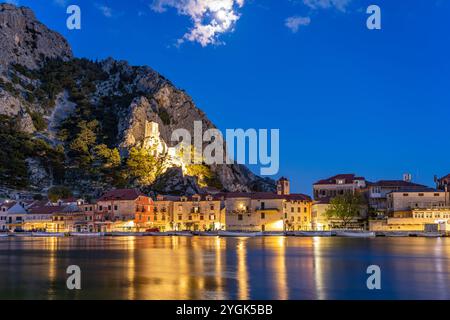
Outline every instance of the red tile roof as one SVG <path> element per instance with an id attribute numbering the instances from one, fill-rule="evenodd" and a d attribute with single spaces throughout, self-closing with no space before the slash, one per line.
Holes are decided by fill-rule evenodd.
<path id="1" fill-rule="evenodd" d="M 2 207 L 4 207 L 8 209 L 12 208 L 17 202 L 15 201 L 7 201 L 9 202 L 5 202 L 0 205 Z"/>
<path id="2" fill-rule="evenodd" d="M 336 184 L 337 184 L 336 180 L 345 180 L 345 184 L 352 184 L 354 180 L 365 180 L 365 178 L 363 177 L 358 177 L 354 175 L 356 174 L 339 174 L 332 177 L 325 179 L 317 181 L 314 185 Z"/>
<path id="3" fill-rule="evenodd" d="M 311 197 L 301 194 L 277 195 L 279 194 L 268 192 L 254 192 L 250 193 L 242 192 L 230 192 L 228 193 L 223 193 L 216 195 L 225 199 L 240 198 L 250 198 L 256 200 L 282 199 L 285 199 L 289 201 L 311 201 Z"/>
<path id="4" fill-rule="evenodd" d="M 50 214 L 59 213 L 63 212 L 66 207 L 64 206 L 38 206 L 29 209 L 29 214 Z"/>
<path id="5" fill-rule="evenodd" d="M 391 187 L 405 187 L 412 188 L 416 187 L 421 188 L 426 188 L 426 186 L 424 185 L 414 183 L 401 180 L 381 180 L 371 184 L 371 186 Z"/>
<path id="6" fill-rule="evenodd" d="M 115 189 L 117 190 L 112 190 L 106 193 L 101 197 L 97 200 L 100 201 L 105 201 L 124 200 L 136 200 L 139 196 L 143 196 L 144 195 L 140 192 L 134 189 Z"/>

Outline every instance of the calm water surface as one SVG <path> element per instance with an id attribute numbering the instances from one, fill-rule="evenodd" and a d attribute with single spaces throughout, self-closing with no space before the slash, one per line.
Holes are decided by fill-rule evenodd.
<path id="1" fill-rule="evenodd" d="M 12 238 L 0 239 L 0 299 L 39 299 L 450 299 L 450 239 L 400 238 L 352 239 L 344 238 L 316 238 L 272 237 L 245 239 L 228 238 L 138 237 L 121 237 L 117 238 Z M 366 267 L 373 264 L 380 265 L 382 273 L 382 291 L 369 291 L 366 286 Z M 82 272 L 82 290 L 70 292 L 66 287 L 66 268 L 70 265 L 79 265 Z"/>

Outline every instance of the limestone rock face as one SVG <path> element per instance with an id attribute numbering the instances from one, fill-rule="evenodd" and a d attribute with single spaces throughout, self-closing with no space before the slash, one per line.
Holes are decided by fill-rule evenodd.
<path id="1" fill-rule="evenodd" d="M 28 158 L 26 160 L 28 168 L 29 176 L 30 183 L 32 187 L 41 189 L 47 187 L 51 185 L 51 177 L 40 161 L 38 159 Z"/>
<path id="2" fill-rule="evenodd" d="M 125 61 L 119 61 L 110 58 L 96 63 L 83 62 L 75 64 L 81 73 L 94 71 L 95 75 L 102 75 L 91 80 L 84 101 L 88 101 L 96 114 L 104 114 L 96 119 L 101 122 L 104 115 L 108 115 L 110 123 L 99 125 L 112 126 L 114 130 L 107 130 L 110 147 L 118 147 L 124 157 L 132 146 L 143 146 L 149 132 L 146 123 L 151 122 L 158 124 L 160 137 L 169 148 L 178 143 L 170 141 L 173 131 L 180 128 L 187 130 L 194 136 L 194 121 L 201 121 L 204 131 L 215 127 L 202 110 L 198 108 L 187 93 L 177 88 L 163 76 L 148 66 L 131 66 Z M 41 105 L 40 100 L 30 98 L 40 87 L 44 81 L 21 70 L 16 70 L 18 64 L 37 73 L 48 59 L 58 59 L 72 63 L 81 61 L 72 57 L 72 52 L 66 40 L 59 34 L 50 30 L 37 20 L 30 9 L 2 3 L 0 11 L 0 113 L 18 119 L 19 129 L 56 145 L 58 126 L 68 115 L 79 110 L 79 106 L 70 100 L 67 88 L 63 88 L 52 104 Z M 243 165 L 214 165 L 210 167 L 225 191 L 274 191 L 275 183 L 270 179 L 264 179 L 254 174 Z M 201 191 L 195 178 L 184 176 L 181 168 L 173 167 L 156 183 L 162 191 L 169 193 L 195 193 Z M 38 170 L 39 164 L 29 159 L 28 164 L 33 184 L 41 186 L 52 179 L 45 179 L 43 170 Z M 37 132 L 33 124 L 33 120 L 42 127 L 42 119 L 46 120 L 48 127 Z M 84 185 L 92 187 L 97 181 L 85 179 Z M 36 119 L 36 115 L 42 115 L 41 119 Z M 166 181 L 164 187 L 160 181 Z"/>
<path id="3" fill-rule="evenodd" d="M 65 39 L 57 33 L 48 29 L 45 25 L 36 20 L 34 13 L 30 9 L 23 7 L 17 8 L 16 6 L 8 4 L 0 4 L 0 41 L 1 45 L 0 56 L 0 64 L 6 66 L 10 64 L 20 64 L 32 69 L 38 68 L 42 63 L 45 58 L 51 58 L 72 59 L 72 52 L 70 47 Z"/>
<path id="4" fill-rule="evenodd" d="M 181 168 L 174 167 L 169 169 L 161 176 L 157 180 L 152 187 L 152 191 L 163 194 L 183 195 L 187 194 L 190 195 L 197 194 L 201 192 L 201 190 L 198 186 L 197 182 L 195 178 L 183 175 Z"/>
<path id="5" fill-rule="evenodd" d="M 32 119 L 21 100 L 15 97 L 8 92 L 0 88 L 0 114 L 2 114 L 15 118 L 17 122 L 18 126 L 21 131 L 29 133 L 34 133 L 35 129 Z"/>

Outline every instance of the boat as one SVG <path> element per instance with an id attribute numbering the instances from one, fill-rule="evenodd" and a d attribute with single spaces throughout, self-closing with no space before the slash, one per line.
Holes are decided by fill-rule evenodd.
<path id="1" fill-rule="evenodd" d="M 266 231 L 262 232 L 263 234 L 263 236 L 285 236 L 286 234 L 285 232 L 281 231 Z"/>
<path id="2" fill-rule="evenodd" d="M 17 237 L 31 237 L 32 235 L 32 233 L 30 232 L 15 232 L 10 234 L 12 235 L 10 236 Z"/>
<path id="3" fill-rule="evenodd" d="M 64 237 L 65 235 L 64 233 L 60 233 L 56 232 L 53 233 L 49 232 L 33 232 L 31 233 L 32 237 Z"/>
<path id="4" fill-rule="evenodd" d="M 219 231 L 218 233 L 220 237 L 252 237 L 261 236 L 264 234 L 261 232 L 249 232 L 231 231 Z"/>
<path id="5" fill-rule="evenodd" d="M 292 232 L 288 232 L 289 237 L 290 236 L 303 237 L 330 237 L 332 236 L 332 232 L 330 231 L 290 231 Z"/>
<path id="6" fill-rule="evenodd" d="M 442 235 L 442 234 L 438 232 L 419 232 L 415 234 L 417 235 L 415 236 L 420 237 L 435 238 L 443 236 Z"/>
<path id="7" fill-rule="evenodd" d="M 160 231 L 156 232 L 147 231 L 145 232 L 144 232 L 143 236 L 168 236 L 171 235 L 167 232 L 158 232 Z"/>
<path id="8" fill-rule="evenodd" d="M 194 235 L 189 231 L 171 231 L 173 232 L 169 232 L 168 235 L 173 236 L 178 236 L 191 237 Z"/>
<path id="9" fill-rule="evenodd" d="M 105 234 L 105 235 L 110 236 L 117 236 L 115 237 L 124 236 L 143 236 L 144 234 L 144 232 L 110 232 Z"/>
<path id="10" fill-rule="evenodd" d="M 8 233 L 2 233 L 4 232 L 0 233 L 0 238 L 8 237 Z"/>
<path id="11" fill-rule="evenodd" d="M 376 236 L 375 233 L 376 232 L 357 231 L 337 231 L 336 234 L 339 237 L 343 237 L 362 238 L 371 238 Z"/>
<path id="12" fill-rule="evenodd" d="M 193 232 L 193 235 L 196 236 L 214 237 L 215 237 L 219 235 L 220 234 L 216 231 L 196 231 L 198 232 Z"/>
<path id="13" fill-rule="evenodd" d="M 71 236 L 80 237 L 97 237 L 104 236 L 104 233 L 98 232 L 71 232 L 70 234 Z"/>
<path id="14" fill-rule="evenodd" d="M 383 234 L 387 237 L 408 237 L 410 236 L 409 232 L 386 232 Z"/>

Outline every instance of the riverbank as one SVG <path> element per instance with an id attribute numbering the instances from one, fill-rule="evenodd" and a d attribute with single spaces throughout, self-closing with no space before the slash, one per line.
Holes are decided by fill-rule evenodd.
<path id="1" fill-rule="evenodd" d="M 356 238 L 394 237 L 420 237 L 429 238 L 448 237 L 448 234 L 437 232 L 421 232 L 417 231 L 405 232 L 378 232 L 364 231 L 342 230 L 334 231 L 285 231 L 248 232 L 238 231 L 214 231 L 210 232 L 206 231 L 202 232 L 188 231 L 149 232 L 100 232 L 96 233 L 82 232 L 55 233 L 47 232 L 26 232 L 0 233 L 0 238 L 17 237 L 122 237 L 126 236 L 141 237 L 150 237 L 154 236 L 165 237 L 234 237 L 270 237 L 274 236 L 303 237 L 333 237 Z"/>

